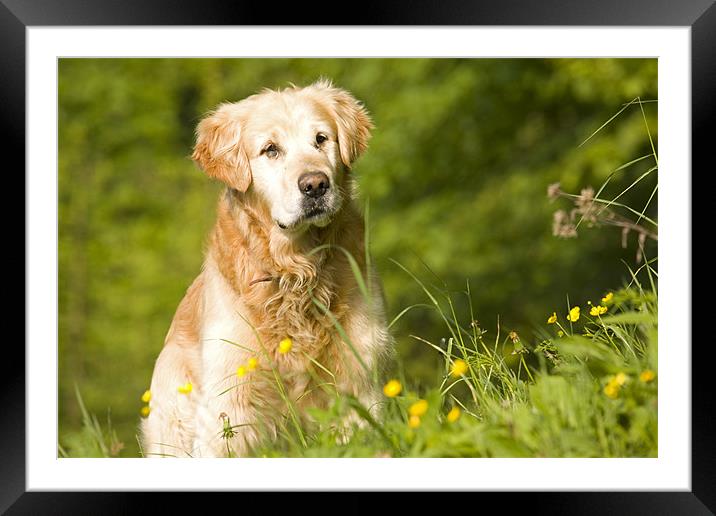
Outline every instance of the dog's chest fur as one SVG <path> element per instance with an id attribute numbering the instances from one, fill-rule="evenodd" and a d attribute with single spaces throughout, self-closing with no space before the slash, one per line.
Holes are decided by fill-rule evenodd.
<path id="1" fill-rule="evenodd" d="M 362 242 L 344 242 L 337 231 L 330 228 L 315 231 L 301 240 L 288 239 L 279 233 L 265 230 L 265 222 L 257 220 L 258 215 L 247 211 L 229 199 L 219 208 L 219 217 L 214 234 L 214 256 L 209 257 L 216 263 L 219 272 L 244 309 L 244 313 L 230 315 L 236 324 L 250 323 L 255 340 L 251 346 L 258 351 L 267 353 L 289 379 L 305 372 L 311 363 L 347 363 L 353 360 L 340 360 L 342 354 L 350 353 L 348 346 L 342 342 L 335 323 L 341 323 L 348 311 L 348 296 L 357 293 L 357 285 L 346 256 L 336 246 L 345 249 L 353 255 L 360 267 L 363 266 Z M 293 344 L 291 352 L 283 355 L 279 354 L 279 342 L 289 337 Z M 343 220 L 337 221 L 344 226 L 348 223 L 356 224 L 356 214 L 351 210 L 344 210 Z"/>
<path id="2" fill-rule="evenodd" d="M 245 295 L 244 299 L 250 313 L 249 319 L 254 326 L 264 346 L 274 358 L 278 358 L 278 345 L 284 338 L 290 338 L 293 344 L 291 355 L 317 358 L 338 335 L 333 320 L 326 312 L 328 309 L 335 319 L 340 321 L 346 309 L 345 305 L 337 294 L 341 289 L 334 282 L 332 266 L 324 264 L 314 269 L 307 267 L 303 274 L 285 273 L 258 288 L 250 295 Z"/>

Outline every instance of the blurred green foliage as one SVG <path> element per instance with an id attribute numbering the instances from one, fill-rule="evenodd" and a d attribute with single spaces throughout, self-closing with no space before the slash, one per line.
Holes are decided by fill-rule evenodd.
<path id="1" fill-rule="evenodd" d="M 563 190 L 574 193 L 591 184 L 597 189 L 618 166 L 651 152 L 645 122 L 657 142 L 657 103 L 632 106 L 583 146 L 578 145 L 634 97 L 657 99 L 657 61 L 653 59 L 60 59 L 59 64 L 59 416 L 61 443 L 81 431 L 82 415 L 73 387 L 76 382 L 89 412 L 103 414 L 111 407 L 114 430 L 125 444 L 122 456 L 137 456 L 135 435 L 142 395 L 149 383 L 152 369 L 177 304 L 201 266 L 203 242 L 211 226 L 220 185 L 209 181 L 190 160 L 194 128 L 203 115 L 221 102 L 239 100 L 265 87 L 276 88 L 328 77 L 364 102 L 377 125 L 369 149 L 355 166 L 364 202 L 369 200 L 372 251 L 385 286 L 390 319 L 407 306 L 426 301 L 420 287 L 389 259 L 393 258 L 428 282 L 446 285 L 450 291 L 464 291 L 469 280 L 475 311 L 482 327 L 517 330 L 524 341 L 554 311 L 565 311 L 566 299 L 583 303 L 625 283 L 635 260 L 635 237 L 622 249 L 619 229 L 590 230 L 582 225 L 577 239 L 561 240 L 551 236 L 553 211 L 571 206 L 547 201 L 547 185 L 560 181 Z M 435 314 L 417 308 L 407 313 L 393 328 L 406 377 L 433 379 L 440 360 L 430 348 L 409 337 L 412 333 L 435 342 L 446 335 Z M 616 174 L 601 196 L 611 199 L 654 164 L 646 159 Z M 645 205 L 656 183 L 655 173 L 619 200 L 639 210 Z M 456 307 L 461 320 L 469 313 L 466 303 Z M 656 221 L 655 198 L 646 213 Z"/>

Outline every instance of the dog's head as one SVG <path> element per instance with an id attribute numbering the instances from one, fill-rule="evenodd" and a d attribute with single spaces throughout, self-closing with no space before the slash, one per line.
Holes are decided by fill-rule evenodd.
<path id="1" fill-rule="evenodd" d="M 368 113 L 352 95 L 326 81 L 320 81 L 304 88 L 292 87 L 282 91 L 266 90 L 236 103 L 222 104 L 199 123 L 195 147 L 192 157 L 208 175 L 224 182 L 230 187 L 242 192 L 249 191 L 265 205 L 277 225 L 286 231 L 299 232 L 311 225 L 326 226 L 340 209 L 349 194 L 347 186 L 351 165 L 366 148 L 372 126 Z"/>

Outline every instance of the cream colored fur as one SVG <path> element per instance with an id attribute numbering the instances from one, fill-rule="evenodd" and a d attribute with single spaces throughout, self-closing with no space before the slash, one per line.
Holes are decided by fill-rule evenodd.
<path id="1" fill-rule="evenodd" d="M 366 270 L 363 219 L 354 202 L 353 163 L 366 148 L 372 125 L 366 110 L 347 92 L 322 81 L 304 88 L 293 87 L 279 91 L 266 90 L 237 103 L 223 104 L 199 123 L 193 157 L 206 173 L 228 185 L 219 200 L 216 223 L 210 237 L 203 268 L 180 303 L 155 366 L 151 384 L 151 413 L 140 425 L 145 456 L 214 457 L 246 455 L 261 436 L 275 436 L 278 424 L 287 417 L 287 405 L 278 392 L 275 374 L 279 376 L 285 392 L 303 419 L 307 406 L 327 407 L 333 395 L 319 384 L 329 382 L 341 392 L 356 396 L 375 412 L 380 393 L 370 371 L 382 367 L 391 351 L 379 281 L 372 270 Z M 308 218 L 297 182 L 302 173 L 318 170 L 326 174 L 332 185 L 322 200 L 324 211 Z M 352 254 L 370 284 L 371 300 L 364 299 L 344 252 Z M 340 337 L 333 319 L 317 306 L 316 301 L 327 307 L 347 334 L 360 360 Z M 240 377 L 235 372 L 252 357 L 258 359 L 258 368 Z M 280 354 L 278 343 L 288 336 L 294 342 L 291 352 Z M 235 436 L 228 438 L 222 432 L 226 420 L 234 427 Z M 177 390 L 189 381 L 194 388 L 187 394 Z"/>

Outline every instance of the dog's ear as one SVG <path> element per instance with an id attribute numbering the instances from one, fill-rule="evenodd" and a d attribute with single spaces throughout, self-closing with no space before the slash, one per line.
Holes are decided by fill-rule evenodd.
<path id="1" fill-rule="evenodd" d="M 241 120 L 237 104 L 223 104 L 216 110 L 205 117 L 198 125 L 196 131 L 196 142 L 193 153 L 192 158 L 210 177 L 220 180 L 229 186 L 243 192 L 247 190 L 251 182 L 252 177 L 248 158 L 241 142 Z"/>
<path id="2" fill-rule="evenodd" d="M 370 117 L 364 106 L 349 93 L 342 89 L 333 86 L 330 81 L 322 80 L 312 85 L 317 89 L 328 96 L 332 112 L 336 122 L 338 133 L 338 141 L 341 159 L 349 170 L 351 165 L 365 150 L 371 135 L 371 130 L 374 126 Z"/>

